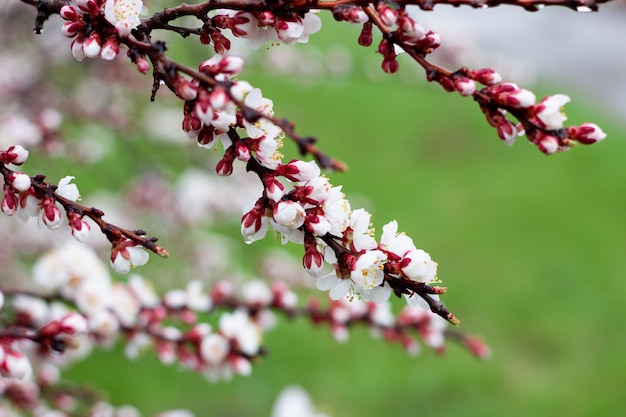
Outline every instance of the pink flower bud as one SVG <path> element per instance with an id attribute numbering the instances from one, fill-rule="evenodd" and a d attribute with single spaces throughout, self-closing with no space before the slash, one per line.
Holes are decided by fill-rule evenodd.
<path id="1" fill-rule="evenodd" d="M 56 205 L 53 199 L 49 198 L 44 198 L 42 201 L 42 209 L 43 207 L 42 219 L 44 223 L 49 229 L 54 230 L 58 228 L 61 224 L 63 220 L 60 209 Z"/>
<path id="2" fill-rule="evenodd" d="M 182 126 L 183 131 L 188 132 L 186 133 L 194 132 L 197 134 L 202 128 L 202 122 L 197 116 L 195 112 L 193 114 L 185 115 L 183 119 Z"/>
<path id="3" fill-rule="evenodd" d="M 264 26 L 270 26 L 274 24 L 275 20 L 275 16 L 272 12 L 268 11 L 265 11 L 258 14 L 257 15 L 260 24 Z"/>
<path id="4" fill-rule="evenodd" d="M 316 236 L 320 237 L 324 236 L 331 231 L 332 226 L 330 222 L 326 216 L 314 215 L 308 215 L 305 219 L 305 229 L 309 232 Z"/>
<path id="5" fill-rule="evenodd" d="M 223 88 L 217 88 L 209 94 L 209 100 L 212 108 L 217 111 L 223 110 L 229 102 L 230 100 L 226 92 Z"/>
<path id="6" fill-rule="evenodd" d="M 372 30 L 373 26 L 371 22 L 367 22 L 364 24 L 358 39 L 358 43 L 359 45 L 367 47 L 372 45 L 373 41 L 373 32 Z"/>
<path id="7" fill-rule="evenodd" d="M 508 146 L 512 146 L 517 138 L 518 132 L 516 125 L 506 119 L 502 118 L 500 122 L 497 125 L 497 131 L 498 135 Z"/>
<path id="8" fill-rule="evenodd" d="M 76 21 L 77 20 L 82 19 L 82 15 L 71 5 L 64 5 L 61 9 L 59 13 L 62 18 L 66 20 L 72 21 Z"/>
<path id="9" fill-rule="evenodd" d="M 252 371 L 252 367 L 249 360 L 242 356 L 233 356 L 230 360 L 230 364 L 232 368 L 235 373 L 241 375 L 246 376 L 250 375 Z"/>
<path id="10" fill-rule="evenodd" d="M 66 315 L 59 320 L 59 332 L 68 334 L 72 335 L 80 333 L 85 333 L 88 331 L 88 327 L 86 319 L 80 314 L 74 312 Z"/>
<path id="11" fill-rule="evenodd" d="M 137 69 L 140 73 L 146 75 L 149 70 L 150 67 L 148 61 L 143 57 L 141 56 L 136 58 L 135 62 Z"/>
<path id="12" fill-rule="evenodd" d="M 9 185 L 4 185 L 4 197 L 1 204 L 3 212 L 7 215 L 12 216 L 17 210 L 18 205 L 19 201 L 13 190 Z"/>
<path id="13" fill-rule="evenodd" d="M 81 214 L 71 210 L 68 214 L 68 223 L 71 229 L 72 234 L 74 238 L 80 242 L 85 242 L 89 235 L 90 229 L 90 225 L 82 219 Z"/>
<path id="14" fill-rule="evenodd" d="M 596 142 L 600 141 L 606 138 L 606 134 L 602 131 L 600 127 L 595 124 L 586 122 L 579 126 L 575 126 L 568 128 L 570 138 L 583 144 L 592 144 Z"/>
<path id="15" fill-rule="evenodd" d="M 8 177 L 8 181 L 11 186 L 16 190 L 20 192 L 24 192 L 28 190 L 32 185 L 30 177 L 23 173 L 18 172 L 14 173 L 10 173 Z"/>
<path id="16" fill-rule="evenodd" d="M 15 165 L 20 165 L 24 163 L 28 158 L 29 152 L 20 145 L 11 146 L 5 151 L 0 152 L 0 163 L 7 164 L 11 163 Z"/>
<path id="17" fill-rule="evenodd" d="M 115 59 L 119 52 L 119 42 L 115 39 L 108 39 L 105 43 L 103 47 L 100 55 L 103 60 L 111 60 Z"/>
<path id="18" fill-rule="evenodd" d="M 392 74 L 398 71 L 399 67 L 399 64 L 394 55 L 393 57 L 389 58 L 386 57 L 383 59 L 382 66 L 383 71 L 388 74 Z"/>
<path id="19" fill-rule="evenodd" d="M 175 84 L 177 96 L 185 100 L 192 100 L 196 99 L 197 95 L 197 88 L 190 82 L 181 77 L 178 77 Z"/>
<path id="20" fill-rule="evenodd" d="M 395 9 L 391 8 L 390 6 L 385 3 L 379 3 L 376 8 L 377 12 L 378 12 L 380 17 L 384 24 L 388 26 L 392 26 L 396 24 L 398 18 L 398 14 Z"/>
<path id="21" fill-rule="evenodd" d="M 271 178 L 265 181 L 265 193 L 266 197 L 275 202 L 277 202 L 281 200 L 285 193 L 284 185 L 277 180 L 273 176 Z"/>
<path id="22" fill-rule="evenodd" d="M 350 9 L 351 10 L 347 13 L 348 19 L 348 21 L 352 23 L 364 23 L 369 21 L 369 18 L 365 12 L 361 7 L 354 7 Z"/>
<path id="23" fill-rule="evenodd" d="M 82 61 L 86 57 L 84 52 L 83 49 L 83 39 L 77 38 L 72 42 L 71 47 L 71 52 L 74 58 L 78 61 Z"/>
<path id="24" fill-rule="evenodd" d="M 90 3 L 94 3 L 95 4 L 93 0 L 76 0 L 76 3 L 80 10 L 84 11 L 85 12 L 89 12 L 91 7 Z"/>
<path id="25" fill-rule="evenodd" d="M 523 89 L 519 89 L 514 92 L 506 96 L 506 103 L 512 107 L 523 108 L 527 108 L 534 105 L 536 98 L 534 94 L 528 90 Z"/>
<path id="26" fill-rule="evenodd" d="M 491 86 L 500 83 L 502 79 L 500 75 L 491 68 L 483 68 L 485 69 L 471 70 L 469 72 L 471 77 L 478 82 L 484 85 Z"/>
<path id="27" fill-rule="evenodd" d="M 84 22 L 80 21 L 70 21 L 66 22 L 62 25 L 61 32 L 66 36 L 71 38 L 72 37 L 76 36 L 78 32 L 79 32 L 83 29 L 85 25 Z"/>
<path id="28" fill-rule="evenodd" d="M 413 20 L 412 18 L 406 15 L 398 16 L 397 22 L 399 26 L 399 30 L 402 38 L 406 41 L 410 43 L 416 43 L 425 36 L 425 32 L 421 25 Z"/>
<path id="29" fill-rule="evenodd" d="M 286 201 L 282 201 L 276 205 L 273 210 L 273 218 L 276 223 L 282 226 L 292 229 L 296 229 L 304 224 L 305 213 L 304 209 L 300 204 L 293 201 L 288 200 Z"/>
<path id="30" fill-rule="evenodd" d="M 553 136 L 549 135 L 544 135 L 537 143 L 538 148 L 545 154 L 553 154 L 559 150 L 559 143 L 557 138 Z"/>
<path id="31" fill-rule="evenodd" d="M 256 234 L 262 230 L 264 225 L 267 226 L 266 222 L 263 221 L 264 218 L 265 208 L 260 199 L 250 211 L 246 212 L 242 217 L 241 222 L 241 232 L 244 237 L 252 236 Z"/>
<path id="32" fill-rule="evenodd" d="M 221 176 L 228 176 L 232 174 L 233 170 L 233 159 L 231 158 L 226 155 L 217 163 L 216 168 L 216 173 Z"/>
<path id="33" fill-rule="evenodd" d="M 304 182 L 312 180 L 312 179 L 320 176 L 321 171 L 315 161 L 306 162 L 299 160 L 293 160 L 285 165 L 279 165 L 276 169 L 277 172 L 291 181 Z"/>
<path id="34" fill-rule="evenodd" d="M 431 31 L 429 31 L 416 43 L 416 47 L 424 51 L 425 52 L 430 53 L 441 45 L 441 38 L 439 34 Z"/>
<path id="35" fill-rule="evenodd" d="M 467 78 L 458 78 L 454 80 L 455 87 L 459 93 L 463 96 L 469 96 L 473 94 L 476 90 L 476 85 L 474 80 Z"/>
<path id="36" fill-rule="evenodd" d="M 201 90 L 199 95 L 196 101 L 195 109 L 195 113 L 200 120 L 206 125 L 210 125 L 213 120 L 214 116 L 214 111 L 210 103 L 209 98 L 207 94 L 204 90 Z"/>
<path id="37" fill-rule="evenodd" d="M 9 377 L 21 380 L 27 380 L 32 374 L 32 366 L 27 356 L 18 351 L 11 350 L 9 351 L 5 351 L 5 355 L 4 360 L 0 366 L 4 374 Z"/>
<path id="38" fill-rule="evenodd" d="M 242 142 L 238 142 L 235 146 L 235 152 L 237 159 L 238 159 L 244 162 L 247 162 L 250 158 L 251 157 L 250 148 L 247 146 Z"/>
<path id="39" fill-rule="evenodd" d="M 234 75 L 238 74 L 243 69 L 244 59 L 237 57 L 228 55 L 223 57 L 219 64 L 220 73 L 226 73 L 224 74 Z"/>
<path id="40" fill-rule="evenodd" d="M 324 258 L 322 253 L 321 253 L 314 248 L 306 251 L 303 260 L 303 265 L 306 272 L 313 277 L 320 277 L 324 263 Z"/>
<path id="41" fill-rule="evenodd" d="M 93 58 L 99 55 L 102 49 L 101 39 L 100 38 L 99 33 L 95 32 L 88 37 L 85 41 L 83 45 L 83 51 L 86 57 Z"/>

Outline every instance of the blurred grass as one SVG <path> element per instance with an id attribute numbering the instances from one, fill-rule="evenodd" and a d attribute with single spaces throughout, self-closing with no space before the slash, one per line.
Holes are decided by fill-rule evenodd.
<path id="1" fill-rule="evenodd" d="M 626 338 L 620 322 L 626 312 L 623 301 L 626 285 L 623 278 L 624 240 L 624 128 L 603 117 L 601 108 L 582 107 L 586 97 L 572 93 L 573 102 L 566 109 L 572 125 L 588 120 L 600 123 L 610 137 L 605 142 L 547 158 L 522 138 L 512 149 L 502 145 L 473 102 L 425 84 L 407 86 L 394 77 L 373 84 L 358 72 L 352 80 L 339 83 L 303 85 L 265 73 L 250 71 L 241 75 L 274 100 L 276 113 L 295 121 L 300 134 L 318 136 L 320 148 L 350 165 L 348 174 L 331 173 L 333 184 L 342 184 L 349 198 L 362 202 L 374 215 L 373 221 L 379 231 L 391 218 L 439 263 L 439 276 L 450 289 L 443 301 L 462 320 L 462 330 L 481 334 L 493 348 L 494 357 L 481 363 L 454 345 L 443 358 L 427 351 L 415 359 L 357 329 L 344 346 L 332 341 L 326 328 L 314 328 L 304 321 L 283 323 L 266 337 L 270 355 L 257 363 L 250 378 L 237 378 L 231 383 L 210 384 L 195 374 L 159 365 L 151 353 L 134 362 L 127 362 L 118 350 L 97 353 L 68 371 L 65 376 L 109 391 L 112 403 L 134 403 L 147 414 L 170 408 L 189 408 L 199 416 L 266 416 L 279 390 L 287 384 L 300 383 L 324 410 L 336 417 L 377 416 L 446 416 L 623 415 L 626 366 L 623 356 Z M 117 176 L 125 175 L 134 160 L 119 147 L 113 157 L 118 161 Z M 244 256 L 258 254 L 259 245 L 242 246 Z M 296 157 L 295 148 L 286 141 L 286 158 Z M 356 58 L 370 56 L 373 50 L 364 50 Z M 319 45 L 322 49 L 328 40 L 320 35 Z M 544 86 L 544 93 L 555 93 Z"/>

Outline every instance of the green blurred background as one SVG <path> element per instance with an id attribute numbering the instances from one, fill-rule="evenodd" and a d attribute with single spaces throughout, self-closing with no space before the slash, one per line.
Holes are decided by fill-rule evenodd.
<path id="1" fill-rule="evenodd" d="M 210 384 L 194 373 L 160 365 L 152 352 L 135 361 L 127 361 L 119 349 L 98 352 L 66 372 L 65 376 L 107 392 L 113 404 L 131 403 L 148 415 L 165 409 L 188 408 L 198 416 L 268 416 L 274 399 L 285 385 L 297 383 L 306 389 L 320 409 L 336 417 L 377 416 L 527 416 L 531 415 L 622 416 L 626 383 L 625 334 L 621 322 L 625 315 L 624 243 L 624 157 L 626 150 L 623 126 L 608 118 L 600 106 L 585 106 L 585 95 L 574 90 L 543 85 L 533 88 L 539 97 L 563 91 L 573 99 L 566 109 L 571 125 L 593 120 L 610 136 L 602 143 L 546 158 L 522 137 L 512 149 L 501 143 L 472 100 L 443 92 L 438 86 L 405 81 L 413 74 L 423 79 L 410 62 L 402 60 L 400 74 L 372 81 L 362 67 L 378 61 L 373 48 L 356 50 L 357 28 L 325 30 L 332 24 L 311 38 L 311 44 L 297 47 L 329 51 L 338 36 L 350 51 L 354 69 L 348 79 L 301 82 L 252 64 L 241 75 L 274 101 L 275 113 L 295 121 L 300 134 L 318 136 L 320 149 L 350 165 L 348 174 L 330 173 L 333 184 L 343 184 L 347 196 L 370 210 L 377 230 L 392 219 L 439 263 L 439 276 L 450 292 L 442 299 L 462 322 L 461 330 L 482 336 L 492 348 L 493 356 L 482 362 L 452 343 L 443 357 L 425 349 L 419 357 L 409 357 L 402 349 L 371 338 L 363 329 L 355 329 L 346 345 L 334 342 L 325 328 L 315 328 L 304 320 L 284 321 L 264 339 L 270 354 L 255 364 L 252 377 L 237 377 L 230 383 Z M 119 175 L 133 166 L 120 144 L 108 159 L 93 167 L 74 168 L 92 173 L 115 159 Z M 136 146 L 153 153 L 162 148 L 181 164 L 186 154 L 203 152 L 190 143 L 187 149 L 159 147 L 137 139 Z M 244 245 L 239 249 L 243 256 L 257 258 L 266 245 Z M 199 50 L 174 52 L 182 60 L 197 64 Z M 286 140 L 285 158 L 297 157 L 295 148 Z M 173 260 L 155 261 L 161 269 Z"/>

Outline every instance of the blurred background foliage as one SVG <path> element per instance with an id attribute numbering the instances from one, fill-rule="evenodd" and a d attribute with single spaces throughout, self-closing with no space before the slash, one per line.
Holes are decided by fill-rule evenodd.
<path id="1" fill-rule="evenodd" d="M 403 60 L 398 75 L 371 78 L 369 68 L 380 64 L 373 48 L 357 49 L 358 28 L 325 21 L 324 30 L 311 37 L 310 44 L 295 46 L 303 62 L 327 68 L 321 74 L 304 65 L 305 81 L 284 75 L 279 59 L 270 66 L 262 49 L 240 74 L 274 101 L 275 113 L 294 121 L 300 134 L 317 136 L 320 149 L 348 164 L 349 172 L 329 174 L 334 185 L 342 184 L 355 209 L 361 205 L 370 210 L 378 233 L 392 219 L 439 263 L 439 276 L 450 290 L 443 302 L 461 319 L 461 330 L 484 337 L 494 352 L 490 359 L 480 362 L 452 343 L 443 357 L 425 349 L 419 357 L 409 357 L 402 349 L 371 338 L 363 329 L 354 329 L 347 344 L 335 343 L 326 328 L 316 328 L 304 320 L 284 321 L 264 339 L 270 354 L 255 364 L 252 376 L 214 384 L 189 371 L 160 365 L 152 351 L 136 361 L 125 360 L 121 348 L 102 350 L 67 371 L 64 376 L 108 393 L 111 403 L 136 405 L 146 415 L 170 408 L 188 408 L 198 416 L 267 416 L 277 393 L 286 385 L 296 383 L 304 387 L 322 410 L 336 417 L 377 416 L 524 416 L 535 415 L 622 415 L 626 382 L 626 335 L 620 323 L 626 312 L 623 301 L 626 285 L 624 278 L 624 157 L 626 150 L 623 124 L 606 116 L 601 106 L 586 106 L 584 94 L 572 89 L 555 91 L 548 83 L 533 88 L 539 97 L 561 91 L 573 97 L 566 109 L 569 123 L 596 122 L 608 133 L 608 140 L 590 147 L 580 146 L 564 154 L 546 157 L 521 137 L 512 149 L 501 143 L 472 100 L 443 92 L 438 86 L 412 80 L 424 78 L 411 62 Z M 71 169 L 84 196 L 102 184 L 113 189 L 122 186 L 141 169 L 181 170 L 189 162 L 211 169 L 216 154 L 194 147 L 157 143 L 139 134 L 111 143 L 108 154 L 99 163 L 69 165 L 41 158 L 30 166 L 55 178 Z M 161 241 L 174 254 L 170 260 L 153 259 L 140 273 L 147 277 L 158 270 L 184 281 L 184 267 L 176 262 L 176 241 Z M 210 54 L 205 47 L 170 39 L 170 52 L 193 67 Z M 254 270 L 244 259 L 258 259 L 275 242 L 238 246 L 243 269 Z M 236 223 L 221 230 L 241 243 Z M 297 157 L 295 146 L 285 140 L 286 160 Z M 338 63 L 352 69 L 335 76 L 328 67 Z M 149 79 L 140 99 L 148 105 Z M 169 103 L 161 93 L 158 105 Z"/>

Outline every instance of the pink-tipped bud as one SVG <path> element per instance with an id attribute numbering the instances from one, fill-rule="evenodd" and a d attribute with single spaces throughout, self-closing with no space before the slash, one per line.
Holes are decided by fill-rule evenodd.
<path id="1" fill-rule="evenodd" d="M 85 242 L 89 235 L 90 229 L 90 225 L 83 220 L 81 214 L 75 211 L 69 211 L 67 218 L 68 218 L 68 223 L 71 229 L 72 234 L 75 239 L 81 242 Z"/>
<path id="2" fill-rule="evenodd" d="M 49 229 L 53 230 L 59 228 L 63 220 L 60 209 L 56 205 L 54 199 L 45 197 L 42 201 L 42 219 L 44 223 Z"/>
<path id="3" fill-rule="evenodd" d="M 84 40 L 79 38 L 76 38 L 71 44 L 71 52 L 74 58 L 78 61 L 83 61 L 86 56 L 83 49 L 83 44 Z"/>
<path id="4" fill-rule="evenodd" d="M 431 31 L 429 31 L 416 43 L 416 47 L 426 53 L 430 53 L 441 45 L 441 38 L 439 34 Z"/>
<path id="5" fill-rule="evenodd" d="M 553 136 L 549 135 L 545 135 L 536 143 L 540 151 L 547 155 L 556 153 L 559 149 L 559 142 L 557 138 Z"/>
<path id="6" fill-rule="evenodd" d="M 217 163 L 216 167 L 216 171 L 217 175 L 222 176 L 228 176 L 232 174 L 233 170 L 233 158 L 226 155 Z"/>
<path id="7" fill-rule="evenodd" d="M 247 146 L 242 142 L 238 142 L 235 146 L 235 152 L 237 159 L 238 159 L 244 162 L 247 162 L 250 158 L 251 157 L 250 148 Z"/>
<path id="8" fill-rule="evenodd" d="M 600 127 L 595 124 L 586 122 L 579 126 L 568 127 L 568 130 L 570 138 L 583 144 L 592 144 L 596 142 L 600 141 L 606 138 L 606 134 L 602 130 Z"/>
<path id="9" fill-rule="evenodd" d="M 508 146 L 512 146 L 517 138 L 518 132 L 516 125 L 505 119 L 503 117 L 497 125 L 497 131 L 498 135 Z"/>
<path id="10" fill-rule="evenodd" d="M 352 7 L 347 14 L 348 19 L 347 20 L 352 23 L 364 23 L 369 21 L 369 17 L 361 7 Z"/>
<path id="11" fill-rule="evenodd" d="M 175 83 L 177 96 L 185 100 L 192 100 L 196 99 L 197 95 L 197 88 L 190 82 L 182 77 L 178 77 Z"/>
<path id="12" fill-rule="evenodd" d="M 29 154 L 28 150 L 19 145 L 11 146 L 5 151 L 0 152 L 0 162 L 3 164 L 9 164 L 20 165 L 24 163 L 27 159 Z"/>
<path id="13" fill-rule="evenodd" d="M 455 78 L 454 83 L 455 87 L 459 94 L 463 96 L 471 96 L 476 90 L 476 84 L 474 80 L 467 78 Z"/>
<path id="14" fill-rule="evenodd" d="M 80 314 L 73 312 L 67 314 L 59 320 L 59 332 L 68 334 L 72 335 L 81 333 L 85 333 L 88 331 L 88 327 L 86 319 Z"/>
<path id="15" fill-rule="evenodd" d="M 82 15 L 76 10 L 74 6 L 70 5 L 64 5 L 61 9 L 59 13 L 62 18 L 69 21 L 75 21 L 80 20 L 82 19 Z"/>
<path id="16" fill-rule="evenodd" d="M 182 124 L 182 128 L 186 133 L 195 132 L 196 135 L 202 128 L 202 122 L 195 112 L 184 116 Z"/>
<path id="17" fill-rule="evenodd" d="M 268 11 L 264 11 L 264 12 L 259 13 L 255 16 L 258 18 L 259 22 L 262 26 L 272 26 L 275 22 L 276 19 L 274 14 L 272 12 Z"/>
<path id="18" fill-rule="evenodd" d="M 220 73 L 223 73 L 231 75 L 235 75 L 239 73 L 243 69 L 244 59 L 237 57 L 228 55 L 223 57 L 219 64 Z"/>
<path id="19" fill-rule="evenodd" d="M 196 101 L 195 109 L 195 113 L 200 120 L 206 125 L 210 125 L 213 120 L 214 116 L 214 110 L 210 103 L 209 97 L 205 90 L 201 90 Z"/>
<path id="20" fill-rule="evenodd" d="M 86 57 L 91 58 L 97 57 L 100 53 L 102 49 L 102 45 L 101 41 L 100 36 L 96 31 L 85 40 L 83 46 L 83 51 Z"/>
<path id="21" fill-rule="evenodd" d="M 383 23 L 388 26 L 392 26 L 396 24 L 398 18 L 398 14 L 396 10 L 391 7 L 387 4 L 383 3 L 379 3 L 376 8 Z"/>
<path id="22" fill-rule="evenodd" d="M 246 376 L 250 375 L 252 371 L 252 367 L 250 361 L 244 357 L 239 355 L 235 355 L 230 357 L 230 365 L 233 371 L 234 372 L 239 375 Z"/>
<path id="23" fill-rule="evenodd" d="M 13 190 L 9 185 L 4 185 L 4 197 L 1 204 L 2 211 L 7 215 L 12 216 L 17 210 L 18 205 L 19 201 Z"/>
<path id="24" fill-rule="evenodd" d="M 314 178 L 319 177 L 321 173 L 320 169 L 315 161 L 306 162 L 299 160 L 294 160 L 284 165 L 279 165 L 276 169 L 277 172 L 291 181 L 302 182 L 310 181 Z"/>
<path id="25" fill-rule="evenodd" d="M 399 28 L 400 36 L 407 42 L 412 43 L 416 43 L 425 36 L 425 32 L 421 25 L 415 21 L 407 15 L 402 15 L 398 17 L 397 21 Z"/>
<path id="26" fill-rule="evenodd" d="M 399 64 L 394 55 L 393 57 L 387 58 L 387 57 L 383 59 L 382 66 L 383 71 L 388 74 L 392 74 L 398 71 L 399 67 Z"/>
<path id="27" fill-rule="evenodd" d="M 11 186 L 16 190 L 20 192 L 24 192 L 28 190 L 32 185 L 31 178 L 27 175 L 23 173 L 17 172 L 15 173 L 10 173 L 8 176 L 8 181 Z"/>
<path id="28" fill-rule="evenodd" d="M 527 90 L 519 88 L 516 84 L 510 83 L 504 83 L 496 86 L 494 91 L 496 99 L 505 105 L 517 108 L 527 108 L 535 104 L 536 98 L 534 94 Z"/>
<path id="29" fill-rule="evenodd" d="M 61 32 L 66 36 L 71 38 L 72 37 L 76 36 L 84 27 L 85 26 L 84 22 L 80 21 L 68 21 L 63 24 L 61 28 Z"/>
<path id="30" fill-rule="evenodd" d="M 33 371 L 32 366 L 27 356 L 18 351 L 12 350 L 7 350 L 0 368 L 6 376 L 20 380 L 25 380 L 31 377 Z"/>
<path id="31" fill-rule="evenodd" d="M 119 52 L 119 43 L 116 39 L 112 38 L 107 40 L 102 48 L 101 55 L 102 60 L 111 60 L 115 59 Z"/>
<path id="32" fill-rule="evenodd" d="M 305 219 L 305 227 L 306 231 L 316 236 L 322 237 L 331 231 L 332 227 L 331 223 L 326 216 L 313 214 L 311 215 L 307 215 Z"/>
<path id="33" fill-rule="evenodd" d="M 242 217 L 241 222 L 241 232 L 244 237 L 252 236 L 259 232 L 262 228 L 263 224 L 262 220 L 264 216 L 265 208 L 259 199 L 250 211 L 246 212 Z"/>
<path id="34" fill-rule="evenodd" d="M 218 87 L 209 94 L 209 99 L 211 106 L 215 111 L 219 111 L 224 109 L 230 100 L 226 91 L 222 88 Z"/>
<path id="35" fill-rule="evenodd" d="M 100 6 L 93 0 L 76 0 L 77 5 L 79 9 L 85 12 L 90 15 L 95 16 L 100 14 Z"/>
<path id="36" fill-rule="evenodd" d="M 296 229 L 304 224 L 305 214 L 304 208 L 299 203 L 288 200 L 286 201 L 282 201 L 275 205 L 273 211 L 273 218 L 276 223 L 282 226 L 292 229 Z"/>
<path id="37" fill-rule="evenodd" d="M 476 81 L 482 84 L 487 86 L 491 86 L 500 83 L 502 80 L 501 76 L 491 68 L 482 68 L 484 69 L 472 70 L 469 71 L 469 75 Z"/>
<path id="38" fill-rule="evenodd" d="M 270 179 L 264 179 L 265 187 L 265 196 L 271 200 L 277 202 L 281 200 L 285 193 L 285 189 L 283 184 L 273 177 L 268 178 Z"/>
<path id="39" fill-rule="evenodd" d="M 150 66 L 148 62 L 144 57 L 140 56 L 136 58 L 135 63 L 137 70 L 142 74 L 147 74 L 149 70 Z"/>
<path id="40" fill-rule="evenodd" d="M 371 22 L 366 22 L 364 24 L 360 34 L 358 40 L 359 45 L 367 47 L 372 45 L 373 41 L 373 29 L 372 31 L 373 26 Z"/>

